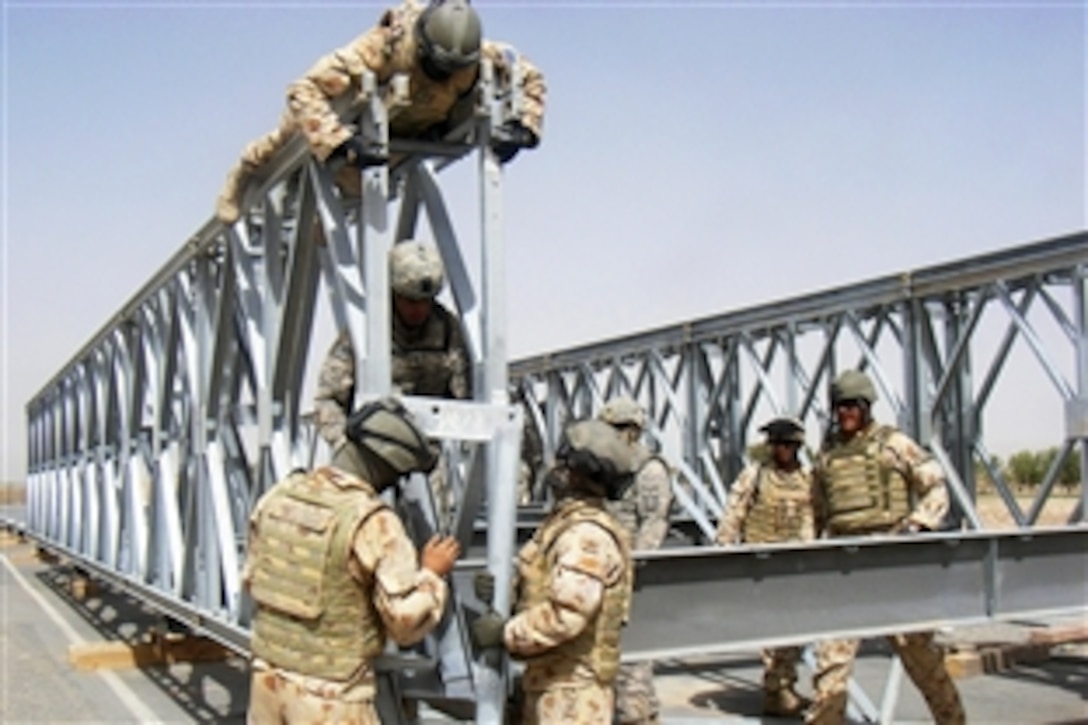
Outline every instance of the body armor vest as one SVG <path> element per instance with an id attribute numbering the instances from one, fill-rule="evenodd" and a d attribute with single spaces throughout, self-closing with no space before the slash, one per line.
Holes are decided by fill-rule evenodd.
<path id="1" fill-rule="evenodd" d="M 392 382 L 403 394 L 438 397 L 464 397 L 460 392 L 452 389 L 451 383 L 455 373 L 465 374 L 456 368 L 465 366 L 465 361 L 459 359 L 459 351 L 450 349 L 453 336 L 453 325 L 457 323 L 440 304 L 435 303 L 430 316 L 419 328 L 409 328 L 400 322 L 396 314 L 392 315 Z"/>
<path id="2" fill-rule="evenodd" d="M 646 466 L 656 459 L 660 461 L 667 467 L 664 460 L 640 446 L 640 454 L 634 465 L 635 470 L 633 483 L 619 500 L 606 502 L 606 508 L 629 537 L 628 542 L 632 546 L 637 537 L 640 521 L 640 489 L 638 477 Z"/>
<path id="3" fill-rule="evenodd" d="M 911 507 L 908 483 L 901 471 L 881 464 L 880 453 L 894 429 L 884 426 L 870 432 L 860 434 L 845 442 L 839 442 L 824 453 L 824 483 L 828 507 L 828 526 L 832 534 L 854 534 L 869 533 L 888 529 L 910 513 Z"/>
<path id="4" fill-rule="evenodd" d="M 591 522 L 606 530 L 617 543 L 625 563 L 624 571 L 615 582 L 606 582 L 601 607 L 595 616 L 578 636 L 546 652 L 527 659 L 526 681 L 532 679 L 531 670 L 545 670 L 552 679 L 571 675 L 579 665 L 587 667 L 601 684 L 610 684 L 615 678 L 619 667 L 621 630 L 628 618 L 633 580 L 630 551 L 625 534 L 613 518 L 603 508 L 581 499 L 572 499 L 562 503 L 559 509 L 540 528 L 522 554 L 520 563 L 521 579 L 517 608 L 519 612 L 548 601 L 547 587 L 553 565 L 552 548 L 562 534 L 577 523 Z"/>
<path id="5" fill-rule="evenodd" d="M 766 464 L 761 464 L 756 475 L 755 490 L 752 504 L 744 521 L 743 540 L 748 543 L 774 543 L 798 540 L 801 536 L 805 520 L 813 517 L 811 491 L 806 473 L 801 469 L 788 473 L 772 469 Z"/>
<path id="6" fill-rule="evenodd" d="M 348 680 L 364 662 L 382 653 L 385 643 L 384 627 L 372 601 L 373 581 L 360 582 L 349 573 L 352 539 L 361 524 L 376 512 L 387 507 L 367 484 L 359 479 L 332 468 L 321 468 L 311 474 L 296 473 L 275 487 L 261 505 L 256 520 L 257 533 L 250 555 L 256 558 L 249 587 L 257 604 L 251 646 L 254 655 L 278 667 L 298 673 L 338 681 Z"/>

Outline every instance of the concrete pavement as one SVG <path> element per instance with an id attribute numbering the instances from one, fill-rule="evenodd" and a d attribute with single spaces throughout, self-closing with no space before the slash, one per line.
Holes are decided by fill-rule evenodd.
<path id="1" fill-rule="evenodd" d="M 68 591 L 68 567 L 44 565 L 33 556 L 33 546 L 0 532 L 0 590 L 2 597 L 3 684 L 0 693 L 0 721 L 7 723 L 70 722 L 243 722 L 249 687 L 244 659 L 236 657 L 216 663 L 185 663 L 106 672 L 80 672 L 68 663 L 68 648 L 72 643 L 108 640 L 131 640 L 159 622 L 156 615 L 123 593 L 107 589 L 79 601 Z M 1049 659 L 993 674 L 958 680 L 970 723 L 1001 725 L 1088 723 L 1088 649 L 1081 644 L 1056 647 Z M 760 664 L 757 653 L 658 663 L 656 682 L 663 705 L 662 720 L 669 725 L 750 722 L 789 722 L 784 720 L 761 719 Z M 854 669 L 857 681 L 878 705 L 891 663 L 886 648 L 880 640 L 866 643 Z M 946 633 L 945 638 L 1012 641 L 1043 623 L 1020 623 L 1008 625 L 987 625 L 976 630 Z M 929 722 L 928 710 L 909 680 L 903 679 L 895 712 L 894 723 Z M 809 693 L 810 671 L 802 665 L 800 690 Z M 443 722 L 444 718 L 428 717 L 426 721 Z"/>

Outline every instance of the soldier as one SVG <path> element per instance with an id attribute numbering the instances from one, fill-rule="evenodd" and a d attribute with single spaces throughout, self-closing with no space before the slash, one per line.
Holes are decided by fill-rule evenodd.
<path id="1" fill-rule="evenodd" d="M 416 643 L 439 623 L 449 594 L 444 580 L 461 551 L 455 539 L 433 537 L 424 547 L 417 567 L 417 553 L 397 516 L 378 496 L 407 472 L 431 470 L 435 462 L 432 452 L 410 415 L 392 398 L 366 405 L 347 420 L 344 440 L 336 452 L 332 466 L 292 474 L 263 495 L 252 513 L 243 582 L 256 603 L 251 648 L 254 656 L 248 722 L 334 722 L 379 723 L 374 703 L 376 685 L 372 659 L 384 651 L 387 636 L 403 646 Z"/>
<path id="2" fill-rule="evenodd" d="M 640 441 L 646 424 L 646 413 L 642 406 L 630 397 L 622 396 L 611 400 L 600 410 L 599 419 L 613 426 L 632 447 L 635 472 L 634 482 L 620 501 L 609 502 L 608 507 L 628 534 L 633 550 L 655 550 L 661 547 L 667 535 L 669 512 L 672 503 L 671 474 L 668 464 L 659 456 L 651 453 Z M 652 660 L 622 664 L 616 680 L 616 700 L 617 722 L 623 724 L 656 722 L 659 718 L 660 704 L 656 695 Z"/>
<path id="3" fill-rule="evenodd" d="M 716 537 L 718 545 L 729 546 L 741 543 L 771 543 L 793 541 L 809 541 L 814 538 L 813 481 L 811 472 L 800 461 L 799 452 L 804 443 L 804 427 L 799 419 L 779 416 L 758 429 L 766 435 L 765 446 L 753 452 L 754 461 L 743 470 L 730 488 L 728 503 L 720 521 Z M 763 650 L 764 715 L 786 717 L 799 715 L 809 703 L 796 691 L 797 663 L 802 655 L 799 646 Z"/>
<path id="4" fill-rule="evenodd" d="M 939 464 L 908 436 L 890 426 L 878 425 L 872 420 L 871 405 L 878 399 L 872 380 L 862 372 L 851 370 L 838 375 L 830 390 L 836 423 L 818 457 L 815 478 L 817 529 L 832 537 L 884 534 L 905 535 L 939 528 L 950 504 L 944 476 Z M 943 725 L 965 723 L 965 715 L 960 698 L 944 664 L 942 653 L 933 643 L 933 632 L 917 632 L 887 638 L 901 659 L 906 672 L 924 696 L 936 723 Z M 846 688 L 859 643 L 855 639 L 822 642 L 818 648 L 815 701 L 806 715 L 807 723 L 843 723 L 846 704 Z"/>
<path id="5" fill-rule="evenodd" d="M 433 244 L 405 239 L 393 247 L 390 253 L 390 282 L 393 300 L 392 331 L 392 384 L 400 394 L 462 399 L 471 397 L 471 380 L 470 359 L 458 318 L 435 299 L 444 286 L 444 269 L 439 252 Z M 321 368 L 315 400 L 315 415 L 318 432 L 334 451 L 341 440 L 346 412 L 352 404 L 355 392 L 355 352 L 349 333 L 343 329 L 332 345 Z M 446 520 L 450 503 L 444 476 L 440 466 L 431 477 L 440 519 Z"/>
<path id="6" fill-rule="evenodd" d="M 415 0 L 409 0 L 383 13 L 377 25 L 342 48 L 321 58 L 303 77 L 288 87 L 287 106 L 277 129 L 246 146 L 239 162 L 230 172 L 217 202 L 217 217 L 228 224 L 239 218 L 242 195 L 255 174 L 300 131 L 318 161 L 330 163 L 334 171 L 386 163 L 388 159 L 374 156 L 343 117 L 361 88 L 362 74 L 369 70 L 382 85 L 401 72 L 409 77 L 410 103 L 390 118 L 390 136 L 441 138 L 448 129 L 451 118 L 468 117 L 475 101 L 473 91 L 478 79 L 481 56 L 492 62 L 499 80 L 509 79 L 514 68 L 521 72 L 522 116 L 504 127 L 503 139 L 493 147 L 501 162 L 508 162 L 521 148 L 535 148 L 541 139 L 546 87 L 542 75 L 531 63 L 508 46 L 481 39 L 481 22 L 467 0 L 433 0 L 425 7 Z M 357 193 L 358 173 L 337 174 L 342 186 Z"/>
<path id="7" fill-rule="evenodd" d="M 512 656 L 527 662 L 522 681 L 524 723 L 610 725 L 614 714 L 614 680 L 619 668 L 621 630 L 628 615 L 633 577 L 631 556 L 626 534 L 605 506 L 605 499 L 618 500 L 631 482 L 631 449 L 611 427 L 595 419 L 574 424 L 567 429 L 557 455 L 568 471 L 567 493 L 519 554 L 516 615 L 508 620 L 493 612 L 480 617 L 472 625 L 473 640 L 482 648 L 503 646 Z M 493 595 L 494 581 L 487 573 L 476 577 L 477 597 L 488 603 Z"/>

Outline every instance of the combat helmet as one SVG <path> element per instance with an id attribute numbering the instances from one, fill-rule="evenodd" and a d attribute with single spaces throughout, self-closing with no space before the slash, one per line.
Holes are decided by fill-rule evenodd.
<path id="1" fill-rule="evenodd" d="M 872 381 L 866 374 L 858 370 L 847 370 L 840 374 L 831 385 L 831 400 L 833 404 L 843 400 L 864 400 L 870 405 L 876 402 L 877 394 Z"/>
<path id="2" fill-rule="evenodd" d="M 432 0 L 419 17 L 416 34 L 418 41 L 420 59 L 427 74 L 438 78 L 447 77 L 457 70 L 475 65 L 479 62 L 482 37 L 482 30 L 480 18 L 467 0 Z"/>
<path id="3" fill-rule="evenodd" d="M 437 458 L 411 414 L 399 401 L 391 396 L 367 403 L 348 417 L 345 428 L 346 438 L 363 450 L 375 456 L 400 475 L 415 471 L 430 472 L 437 462 Z"/>
<path id="4" fill-rule="evenodd" d="M 633 481 L 633 449 L 620 436 L 619 432 L 612 426 L 600 420 L 584 420 L 570 425 L 565 429 L 556 453 L 556 458 L 570 470 L 581 474 L 604 489 L 606 497 L 612 500 L 619 500 Z"/>
<path id="5" fill-rule="evenodd" d="M 804 444 L 805 440 L 805 430 L 803 422 L 792 416 L 775 417 L 759 428 L 759 432 L 764 433 L 771 444 L 780 442 Z"/>
<path id="6" fill-rule="evenodd" d="M 622 396 L 611 399 L 602 409 L 598 415 L 598 419 L 614 426 L 635 425 L 641 430 L 645 428 L 647 420 L 645 409 L 639 403 L 629 396 Z"/>
<path id="7" fill-rule="evenodd" d="M 405 240 L 394 245 L 389 254 L 391 288 L 396 294 L 412 299 L 432 299 L 440 293 L 444 284 L 444 268 L 441 257 L 436 247 L 432 244 L 414 240 Z"/>

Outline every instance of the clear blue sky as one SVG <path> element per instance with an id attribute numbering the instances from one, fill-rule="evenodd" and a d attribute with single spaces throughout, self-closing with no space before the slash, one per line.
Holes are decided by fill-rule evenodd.
<path id="1" fill-rule="evenodd" d="M 1086 228 L 1086 15 L 1084 2 L 979 3 L 478 2 L 488 37 L 513 43 L 541 67 L 550 85 L 544 143 L 509 167 L 505 191 L 510 339 L 514 357 L 725 311 Z M 3 240 L 2 269 L 3 479 L 20 479 L 25 469 L 24 405 L 209 216 L 221 181 L 244 143 L 273 127 L 282 109 L 284 87 L 320 56 L 372 25 L 384 3 L 48 2 L 3 3 Z M 459 188 L 456 219 L 471 227 L 476 211 Z"/>

